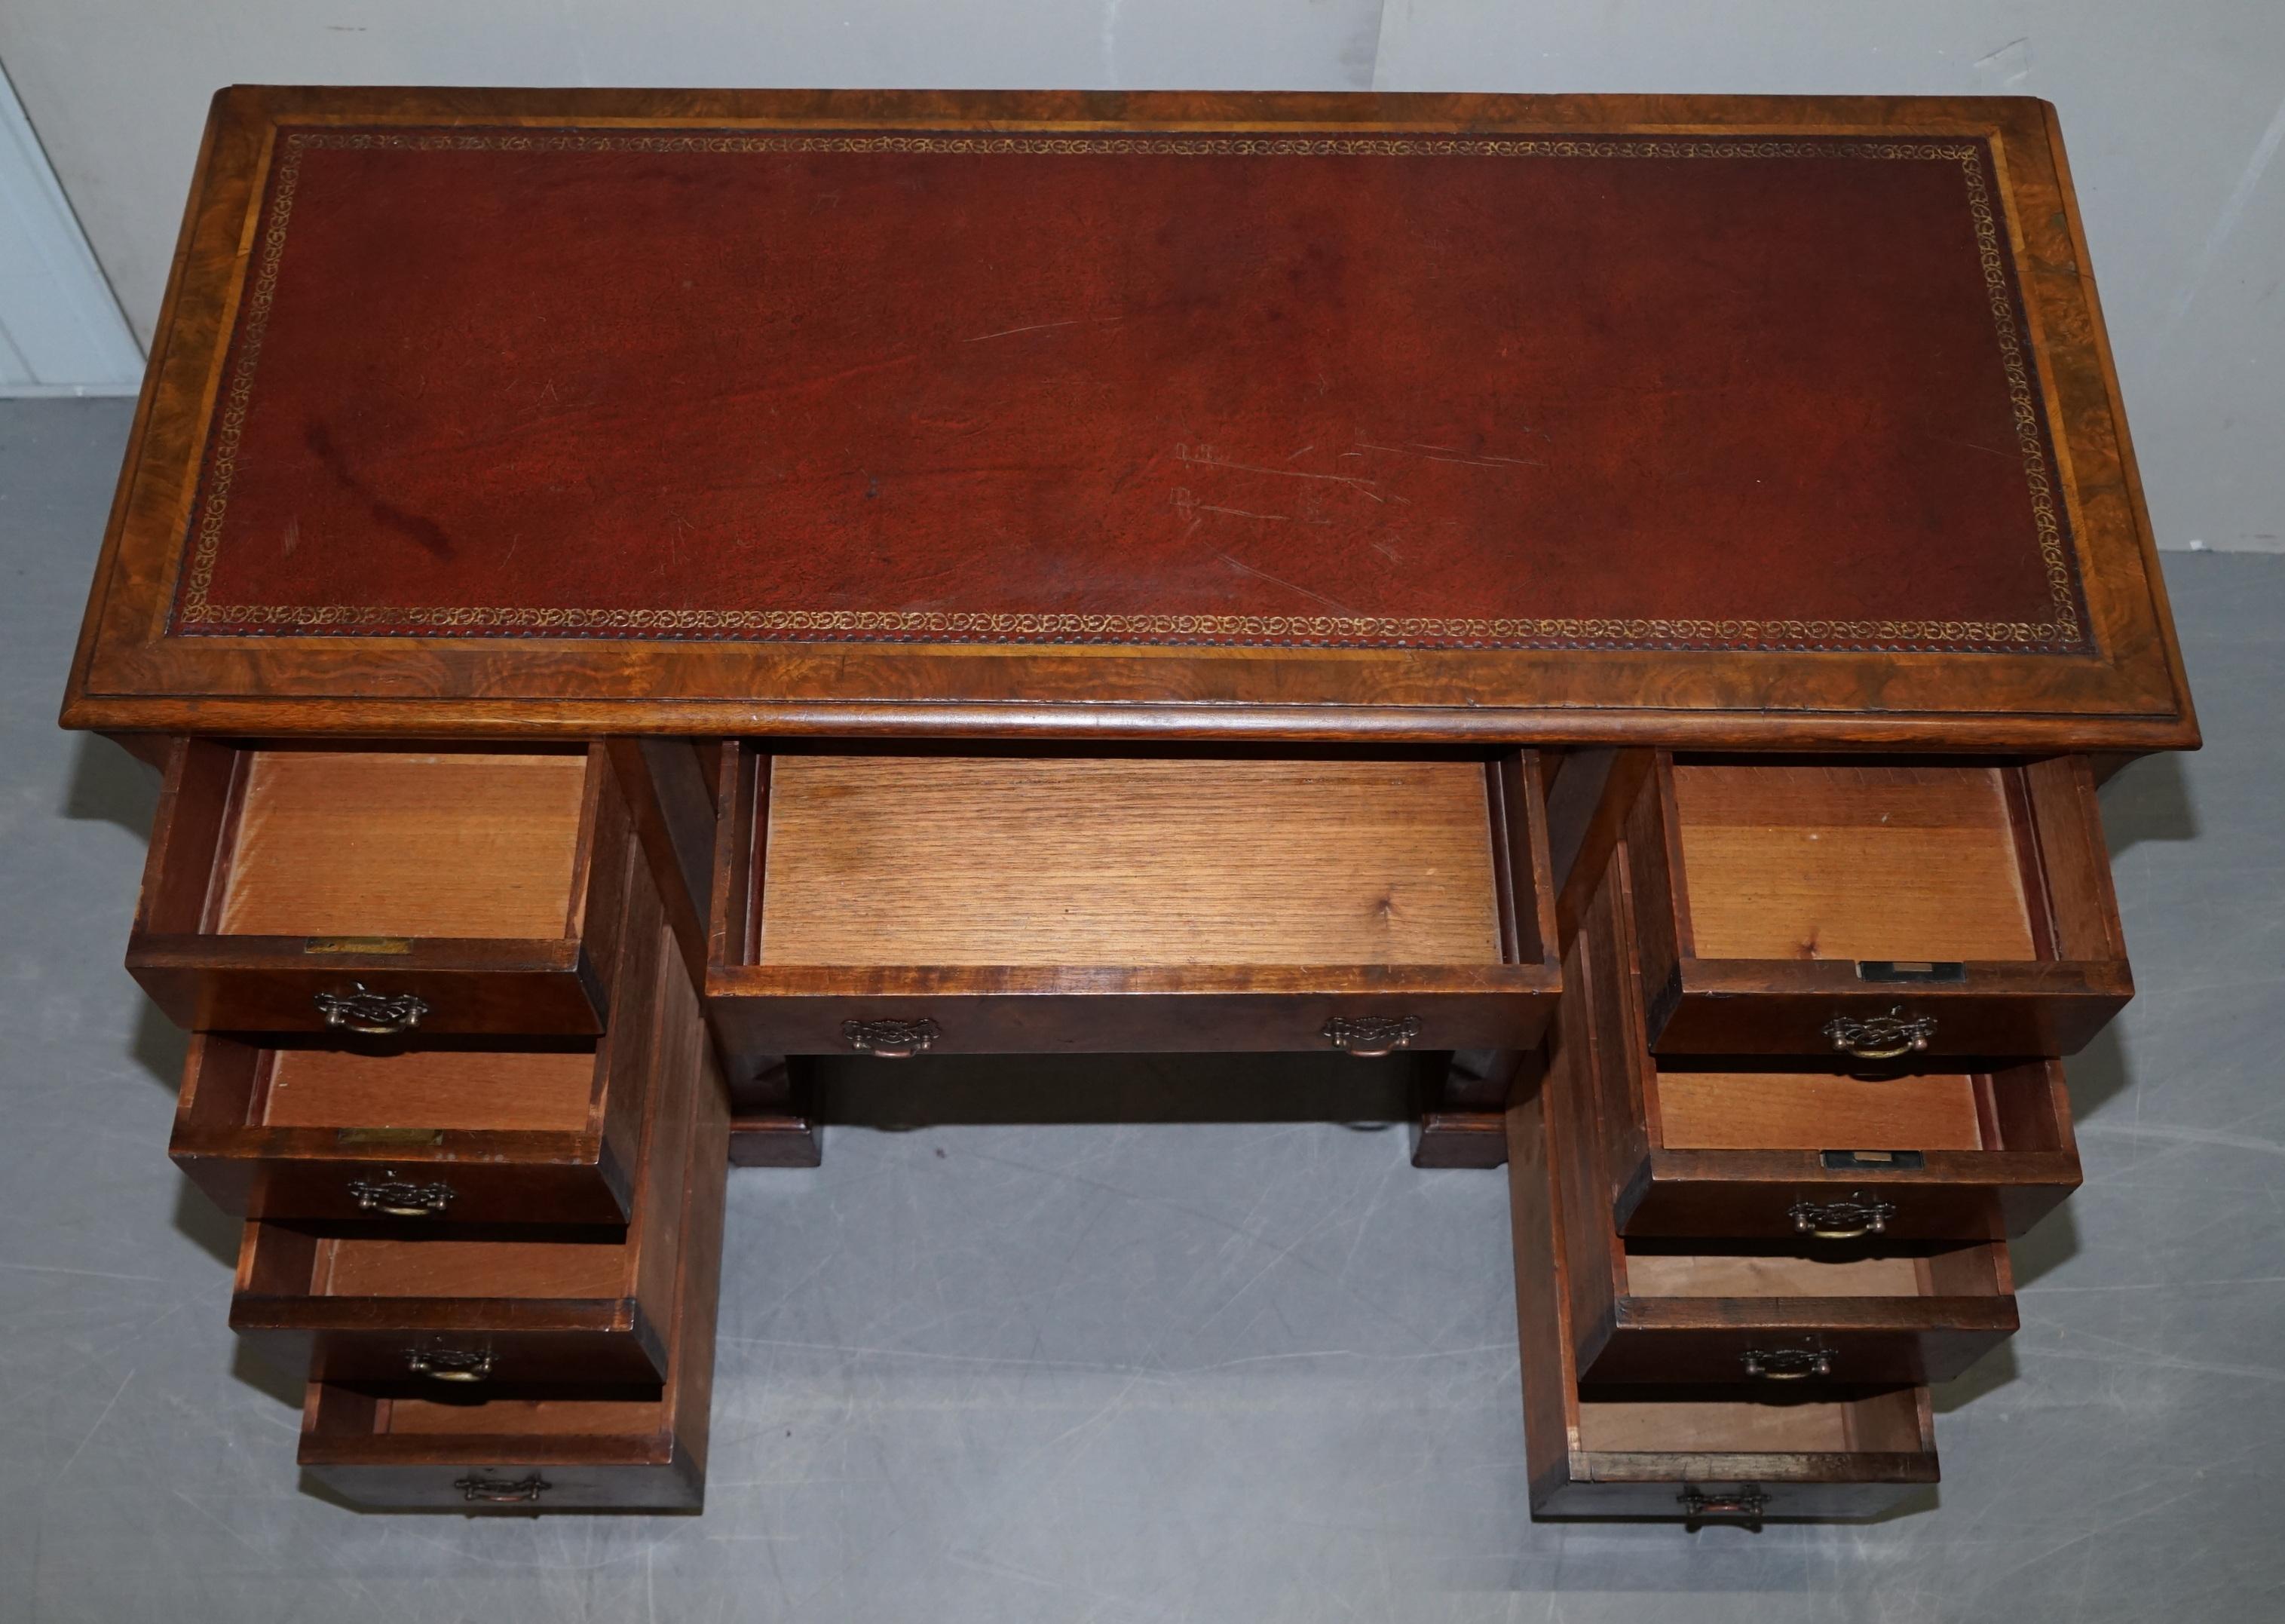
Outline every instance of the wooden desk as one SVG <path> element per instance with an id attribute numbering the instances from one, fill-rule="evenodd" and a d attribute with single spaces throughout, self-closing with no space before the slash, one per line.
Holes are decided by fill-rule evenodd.
<path id="1" fill-rule="evenodd" d="M 815 1160 L 805 1055 L 1312 1048 L 1450 1054 L 1422 1110 L 1422 1163 L 1512 1166 L 1535 1506 L 1675 1516 L 1861 1513 L 1936 1471 L 1924 1388 L 2014 1328 L 2006 1239 L 2077 1181 L 2060 1066 L 2132 994 L 2093 788 L 2118 758 L 2198 742 L 2052 110 L 2030 100 L 238 90 L 217 97 L 62 719 L 122 736 L 169 775 L 129 962 L 196 1045 L 174 1153 L 250 1227 L 233 1322 L 311 1377 L 304 1462 L 374 1504 L 693 1505 L 701 1491 L 722 1164 Z M 1770 1406 L 1755 1383 L 1824 1383 L 1818 1402 Z M 491 1385 L 475 1408 L 435 1403 L 435 1381 Z"/>

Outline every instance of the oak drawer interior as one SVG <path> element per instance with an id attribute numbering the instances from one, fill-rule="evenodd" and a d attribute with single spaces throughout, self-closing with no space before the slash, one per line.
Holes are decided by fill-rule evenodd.
<path id="1" fill-rule="evenodd" d="M 212 878 L 196 929 L 220 935 L 511 938 L 559 937 L 577 930 L 574 878 L 579 861 L 587 764 L 585 750 L 445 751 L 354 750 L 264 747 L 239 750 Z"/>
<path id="2" fill-rule="evenodd" d="M 2132 994 L 2090 765 L 2083 757 L 1993 761 L 1730 757 L 1650 751 L 1629 760 L 1625 835 L 1615 868 L 1623 874 L 1649 1043 L 1661 1053 L 1847 1054 L 1868 1061 L 1936 1055 L 2061 1055 L 2079 1050 Z M 1591 878 L 1572 888 L 1583 900 Z"/>
<path id="3" fill-rule="evenodd" d="M 1810 1251 L 1785 1243 L 1679 1241 L 1626 1236 L 1614 1255 L 1620 1296 L 1631 1298 L 1807 1299 L 2002 1297 L 2012 1293 L 2012 1280 L 2003 1242 L 1928 1243 L 1890 1246 L 1823 1245 Z"/>
<path id="4" fill-rule="evenodd" d="M 1694 954 L 1701 958 L 1897 961 L 2022 961 L 2042 957 L 2033 898 L 2038 875 L 2026 875 L 2010 766 L 1818 762 L 1776 765 L 1678 757 L 1673 766 L 1673 790 Z"/>
<path id="5" fill-rule="evenodd" d="M 396 1437 L 450 1438 L 475 1457 L 492 1449 L 487 1440 L 530 1440 L 553 1437 L 648 1439 L 662 1428 L 666 1397 L 661 1387 L 616 1387 L 521 1395 L 485 1394 L 446 1399 L 397 1394 L 343 1384 L 317 1383 L 305 1421 L 304 1437 L 323 1443 Z M 494 1451 L 513 1455 L 514 1444 Z"/>
<path id="6" fill-rule="evenodd" d="M 569 1238 L 528 1238 L 492 1232 L 473 1238 L 354 1235 L 312 1236 L 259 1220 L 249 1225 L 244 1290 L 259 1295 L 318 1298 L 607 1298 L 632 1293 L 632 1254 L 624 1235 L 601 1229 Z"/>
<path id="7" fill-rule="evenodd" d="M 321 1377 L 402 1373 L 427 1353 L 419 1338 L 441 1335 L 455 1357 L 499 1353 L 485 1369 L 503 1380 L 652 1379 L 665 1370 L 663 1342 L 689 1247 L 713 1243 L 692 1233 L 686 1210 L 703 1193 L 716 1200 L 726 1178 L 723 1103 L 703 1070 L 711 1057 L 686 970 L 675 953 L 655 953 L 651 977 L 665 1001 L 649 1063 L 659 1080 L 648 1094 L 627 1221 L 624 1226 L 466 1225 L 433 1220 L 342 1225 L 255 1220 L 245 1227 L 230 1323 L 281 1366 Z M 633 1036 L 641 1024 L 630 1023 L 604 1040 L 609 1045 Z"/>
<path id="8" fill-rule="evenodd" d="M 313 1046 L 261 1047 L 242 1045 L 244 1084 L 235 1092 L 220 1086 L 219 1064 L 210 1062 L 200 1081 L 200 1126 L 332 1129 L 353 1144 L 359 1134 L 415 1130 L 579 1134 L 600 1131 L 605 1089 L 595 1042 L 573 1040 L 559 1047 L 428 1048 L 385 1052 Z"/>
<path id="9" fill-rule="evenodd" d="M 2059 1060 L 1925 1059 L 1905 1071 L 1896 1062 L 1849 1062 L 1818 1055 L 1653 1054 L 1644 1029 L 1643 1000 L 1624 862 L 1614 862 L 1584 906 L 1565 961 L 1567 1027 L 1578 1079 L 1600 1102 L 1571 1130 L 1595 1142 L 1614 1190 L 1616 1222 L 1629 1234 L 1730 1236 L 1841 1235 L 1851 1230 L 1917 1237 L 1984 1238 L 2024 1231 L 2080 1181 L 2063 1070 Z M 1755 1001 L 1747 992 L 1720 1002 L 1731 1008 Z M 1830 1010 L 1810 1002 L 1811 1022 Z"/>
<path id="10" fill-rule="evenodd" d="M 1943 1071 L 1869 1077 L 1810 1066 L 1747 1066 L 1714 1061 L 1706 1069 L 1660 1060 L 1647 1077 L 1653 1149 L 1847 1151 L 2053 1151 L 2068 1148 L 2070 1140 L 2042 1062 L 1981 1071 Z M 1882 1165 L 1875 1158 L 1857 1170 L 1878 1173 Z"/>
<path id="11" fill-rule="evenodd" d="M 1482 762 L 787 754 L 770 760 L 766 816 L 758 821 L 759 892 L 748 961 L 764 965 L 932 965 L 1457 964 L 1504 961 L 1490 794 Z"/>
<path id="12" fill-rule="evenodd" d="M 1884 1377 L 1748 1384 L 1736 1349 L 1724 1348 L 1681 1370 L 1635 1370 L 1620 1382 L 1581 1378 L 1584 1333 L 1627 1313 L 1610 1295 L 1613 1273 L 1623 1295 L 1626 1261 L 1596 1217 L 1592 1174 L 1569 1157 L 1551 1110 L 1569 1110 L 1576 1054 L 1559 1050 L 1541 1090 L 1520 1099 L 1507 1115 L 1519 1352 L 1535 1515 L 1668 1518 L 1857 1516 L 1876 1514 L 1938 1473 L 1928 1388 Z M 1712 1241 L 1694 1258 L 1687 1249 L 1640 1249 L 1648 1284 L 1690 1292 L 1795 1283 L 1784 1273 L 1750 1282 Z M 1904 1290 L 1914 1267 L 1851 1257 L 1870 1266 L 1838 1270 L 1868 1290 Z M 1678 1297 L 1681 1325 L 1718 1325 L 1731 1318 L 1719 1301 Z M 1805 1339 L 1790 1334 L 1764 1348 L 1801 1348 Z M 1567 1181 L 1584 1178 L 1586 1189 L 1566 1189 Z"/>
<path id="13" fill-rule="evenodd" d="M 190 1030 L 273 1032 L 325 1029 L 370 1034 L 588 1033 L 601 1031 L 622 920 L 651 886 L 630 869 L 634 846 L 627 806 L 602 746 L 391 749 L 190 738 L 172 745 L 128 958 L 130 970 L 172 1018 Z"/>
<path id="14" fill-rule="evenodd" d="M 1910 1386 L 1862 1391 L 1824 1389 L 1811 1394 L 1775 1399 L 1705 1396 L 1706 1391 L 1587 1387 L 1577 1391 L 1576 1419 L 1581 1448 L 1596 1454 L 1772 1455 L 1934 1454 L 1932 1443 L 1924 1431 L 1923 1391 Z"/>
<path id="15" fill-rule="evenodd" d="M 549 1385 L 527 1385 L 515 1377 L 516 1349 L 509 1345 L 498 1379 L 451 1388 L 404 1382 L 402 1361 L 389 1380 L 315 1379 L 306 1385 L 299 1458 L 312 1475 L 356 1503 L 379 1508 L 450 1510 L 695 1510 L 703 1500 L 727 1168 L 728 1102 L 718 1065 L 697 1033 L 695 997 L 669 955 L 662 982 L 676 994 L 669 1027 L 689 1040 L 669 1063 L 694 1073 L 687 1148 L 656 1147 L 636 1222 L 663 1233 L 627 1276 L 650 1306 L 658 1339 L 652 1377 L 623 1382 L 600 1374 L 604 1361 L 577 1349 L 569 1369 L 548 1369 Z M 450 1235 L 346 1244 L 331 1236 L 325 1267 L 334 1290 L 354 1285 L 384 1305 L 397 1290 L 533 1290 L 546 1278 L 551 1290 L 603 1282 L 605 1254 L 633 1251 L 634 1231 L 617 1249 L 559 1235 L 517 1240 L 495 1234 L 469 1247 Z M 306 1258 L 285 1257 L 286 1273 L 314 1280 L 321 1266 L 313 1246 Z M 241 1285 L 255 1275 L 249 1247 L 240 1259 Z M 679 1164 L 679 1174 L 656 1168 L 657 1160 Z"/>

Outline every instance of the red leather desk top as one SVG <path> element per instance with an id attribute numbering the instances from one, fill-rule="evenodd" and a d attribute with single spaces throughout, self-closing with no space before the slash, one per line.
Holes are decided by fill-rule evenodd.
<path id="1" fill-rule="evenodd" d="M 2053 385 L 2010 213 L 2000 130 L 1361 129 L 1336 119 L 982 129 L 959 118 L 778 123 L 355 115 L 270 111 L 243 184 L 237 274 L 206 335 L 208 389 L 183 465 L 166 560 L 147 572 L 153 647 L 258 650 L 272 640 L 887 646 L 1449 652 L 1978 654 L 2055 663 L 2103 656 Z"/>

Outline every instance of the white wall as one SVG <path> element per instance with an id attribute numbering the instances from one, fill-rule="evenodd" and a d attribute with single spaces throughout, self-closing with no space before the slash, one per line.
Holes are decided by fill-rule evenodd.
<path id="1" fill-rule="evenodd" d="M 2273 0 L 0 0 L 0 56 L 138 333 L 153 323 L 208 95 L 230 81 L 486 83 L 2028 93 L 2059 104 L 2161 544 L 2285 551 L 2285 302 L 2277 298 L 2285 254 L 2285 3 Z"/>
<path id="2" fill-rule="evenodd" d="M 0 396 L 131 394 L 140 383 L 144 357 L 4 74 L 0 75 Z"/>

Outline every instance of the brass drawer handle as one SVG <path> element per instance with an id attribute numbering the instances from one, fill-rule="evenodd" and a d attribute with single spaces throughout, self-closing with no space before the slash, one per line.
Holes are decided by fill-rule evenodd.
<path id="1" fill-rule="evenodd" d="M 424 1000 L 413 995 L 377 993 L 368 989 L 360 982 L 354 982 L 349 993 L 318 992 L 314 1000 L 328 1029 L 346 1031 L 358 1035 L 381 1037 L 400 1035 L 415 1030 L 431 1008 Z"/>
<path id="2" fill-rule="evenodd" d="M 1410 1016 L 1394 1017 L 1366 1016 L 1334 1016 L 1323 1026 L 1321 1035 L 1335 1048 L 1359 1058 L 1382 1058 L 1408 1046 L 1422 1031 L 1420 1021 Z"/>
<path id="3" fill-rule="evenodd" d="M 423 1184 L 395 1179 L 386 1173 L 378 1181 L 352 1180 L 346 1188 L 360 1211 L 394 1218 L 430 1218 L 443 1215 L 455 1195 L 451 1187 L 440 1181 Z"/>
<path id="4" fill-rule="evenodd" d="M 465 1501 L 470 1502 L 501 1503 L 535 1502 L 553 1487 L 535 1471 L 520 1479 L 483 1477 L 472 1474 L 455 1480 L 453 1487 L 460 1491 Z"/>
<path id="5" fill-rule="evenodd" d="M 1770 1496 L 1756 1485 L 1747 1483 L 1731 1495 L 1708 1495 L 1695 1487 L 1686 1487 L 1678 1497 L 1685 1521 L 1695 1522 L 1708 1517 L 1732 1517 L 1742 1518 L 1756 1530 L 1769 1508 Z"/>
<path id="6" fill-rule="evenodd" d="M 844 1038 L 856 1052 L 880 1058 L 899 1059 L 912 1057 L 929 1049 L 942 1035 L 941 1028 L 930 1018 L 914 1021 L 887 1019 L 844 1021 L 842 1029 Z"/>
<path id="7" fill-rule="evenodd" d="M 492 1361 L 491 1353 L 447 1348 L 415 1348 L 406 1350 L 406 1366 L 409 1374 L 452 1383 L 472 1384 L 486 1381 L 491 1373 Z"/>
<path id="8" fill-rule="evenodd" d="M 1741 1367 L 1748 1380 L 1790 1381 L 1831 1377 L 1834 1361 L 1828 1349 L 1780 1348 L 1772 1350 L 1747 1349 L 1741 1356 Z"/>
<path id="9" fill-rule="evenodd" d="M 1884 1233 L 1888 1220 L 1896 1214 L 1895 1204 L 1881 1199 L 1865 1199 L 1860 1192 L 1852 1192 L 1847 1197 L 1827 1202 L 1796 1201 L 1788 1210 L 1796 1232 L 1821 1240 L 1851 1240 Z"/>
<path id="10" fill-rule="evenodd" d="M 1844 1016 L 1836 1016 L 1822 1029 L 1835 1050 L 1865 1060 L 1889 1060 L 1926 1050 L 1936 1032 L 1936 1018 L 1927 1016 L 1906 1016 L 1900 1005 L 1886 1015 L 1857 1019 Z"/>

